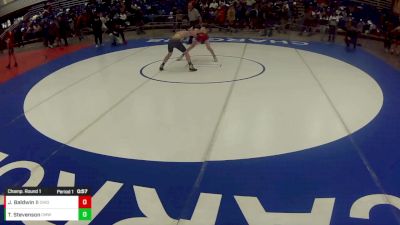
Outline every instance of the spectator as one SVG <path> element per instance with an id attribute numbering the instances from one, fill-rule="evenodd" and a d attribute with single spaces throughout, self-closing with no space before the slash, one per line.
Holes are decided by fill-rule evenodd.
<path id="1" fill-rule="evenodd" d="M 281 28 L 284 33 L 286 33 L 286 29 L 289 29 L 291 16 L 291 11 L 288 3 L 284 3 L 280 12 L 281 22 Z"/>
<path id="2" fill-rule="evenodd" d="M 201 12 L 200 12 L 203 24 L 209 24 L 214 22 L 214 16 L 213 18 L 211 11 L 214 9 L 210 9 L 207 5 L 208 4 L 203 4 L 201 10 Z"/>
<path id="3" fill-rule="evenodd" d="M 49 47 L 52 48 L 54 47 L 55 40 L 57 40 L 57 44 L 59 45 L 59 37 L 60 37 L 58 24 L 57 23 L 55 20 L 51 20 L 49 26 L 49 36 L 48 34 Z"/>
<path id="4" fill-rule="evenodd" d="M 126 13 L 125 10 L 123 12 L 122 10 L 119 16 L 120 17 L 119 19 L 121 20 L 121 24 L 125 24 L 123 25 L 128 26 L 130 25 L 130 22 L 126 19 L 128 18 Z"/>
<path id="5" fill-rule="evenodd" d="M 3 54 L 3 50 L 6 48 L 6 44 L 4 40 L 1 38 L 0 39 L 0 53 Z M 4 31 L 2 27 L 0 27 L 0 33 L 1 35 Z"/>
<path id="6" fill-rule="evenodd" d="M 240 2 L 237 6 L 236 11 L 236 15 L 235 15 L 237 19 L 237 27 L 242 28 L 246 25 L 246 7 L 244 2 Z"/>
<path id="7" fill-rule="evenodd" d="M 11 31 L 7 31 L 6 38 L 7 47 L 8 51 L 8 65 L 5 67 L 8 69 L 10 69 L 11 63 L 11 58 L 13 58 L 14 62 L 14 66 L 17 67 L 18 67 L 18 64 L 15 55 L 14 51 L 15 39 L 14 33 Z"/>
<path id="8" fill-rule="evenodd" d="M 124 31 L 124 27 L 122 26 L 120 21 L 118 15 L 115 15 L 114 18 L 109 21 L 107 26 L 109 29 L 109 35 L 111 39 L 112 43 L 111 44 L 112 46 L 116 46 L 118 44 L 127 44 L 124 34 L 123 29 Z"/>
<path id="9" fill-rule="evenodd" d="M 115 30 L 121 37 L 123 42 L 123 44 L 127 44 L 127 42 L 125 38 L 124 32 L 126 25 L 123 20 L 122 20 L 116 15 L 114 20 L 114 24 Z"/>
<path id="10" fill-rule="evenodd" d="M 49 23 L 47 19 L 44 19 L 42 22 L 42 24 L 40 26 L 42 28 L 43 42 L 44 46 L 48 47 L 52 47 L 49 41 L 50 39 L 50 27 Z M 36 26 L 38 27 L 40 25 Z"/>
<path id="11" fill-rule="evenodd" d="M 111 46 L 117 46 L 118 44 L 122 44 L 123 42 L 119 35 L 119 33 L 115 30 L 115 26 L 114 28 L 113 25 L 112 26 L 109 30 L 109 36 L 111 40 Z"/>
<path id="12" fill-rule="evenodd" d="M 304 32 L 308 32 L 310 36 L 312 33 L 312 27 L 314 19 L 313 13 L 312 9 L 308 9 L 304 17 L 303 27 L 300 33 L 300 35 L 303 35 Z"/>
<path id="13" fill-rule="evenodd" d="M 235 31 L 236 27 L 236 12 L 235 7 L 234 5 L 230 5 L 227 12 L 227 20 L 229 28 L 228 28 L 231 32 Z"/>
<path id="14" fill-rule="evenodd" d="M 78 15 L 75 19 L 75 23 L 74 21 L 75 26 L 74 31 L 75 29 L 75 35 L 78 36 L 79 41 L 81 41 L 83 38 L 82 30 L 84 27 L 85 15 L 83 14 Z"/>
<path id="15" fill-rule="evenodd" d="M 391 43 L 390 53 L 393 54 L 399 55 L 400 54 L 399 50 L 400 42 L 400 26 L 397 27 L 390 32 L 392 33 L 390 33 L 393 38 L 392 45 Z"/>
<path id="16" fill-rule="evenodd" d="M 219 6 L 219 7 L 216 12 L 216 22 L 219 27 L 219 30 L 226 27 L 224 27 L 226 18 L 226 8 L 224 4 L 223 6 Z"/>
<path id="17" fill-rule="evenodd" d="M 385 21 L 384 28 L 384 46 L 385 52 L 389 52 L 390 51 L 393 40 L 392 29 L 393 31 L 393 24 L 391 22 L 387 21 Z"/>
<path id="18" fill-rule="evenodd" d="M 144 25 L 144 17 L 143 12 L 140 6 L 136 4 L 135 4 L 133 8 L 133 22 L 134 20 L 136 24 L 135 24 L 137 28 L 136 27 L 136 32 L 138 35 L 146 33 L 145 32 L 143 27 Z"/>
<path id="19" fill-rule="evenodd" d="M 193 2 L 189 2 L 188 5 L 188 14 L 189 22 L 191 27 L 199 27 L 199 26 L 202 22 L 202 18 L 197 8 L 194 7 L 194 3 Z"/>
<path id="20" fill-rule="evenodd" d="M 66 15 L 62 14 L 63 15 L 59 15 L 57 18 L 59 26 L 59 33 L 60 37 L 59 38 L 64 40 L 64 45 L 67 46 L 68 46 L 68 37 L 70 32 L 70 28 L 69 23 L 66 17 Z"/>
<path id="21" fill-rule="evenodd" d="M 322 34 L 321 39 L 321 41 L 324 41 L 326 35 L 329 34 L 329 19 L 330 15 L 328 15 L 324 10 L 321 14 L 321 12 L 317 12 L 318 17 L 319 15 L 318 21 L 319 29 Z"/>
<path id="22" fill-rule="evenodd" d="M 246 0 L 246 6 L 249 8 L 253 7 L 256 3 L 256 0 Z"/>
<path id="23" fill-rule="evenodd" d="M 205 0 L 204 0 L 200 2 L 200 7 L 201 11 L 208 8 L 209 6 L 207 1 Z"/>
<path id="24" fill-rule="evenodd" d="M 217 24 L 225 28 L 228 24 L 229 30 L 248 26 L 252 29 L 265 28 L 265 35 L 271 35 L 274 28 L 279 32 L 295 22 L 290 19 L 296 17 L 298 6 L 304 3 L 307 9 L 304 19 L 304 26 L 300 32 L 312 32 L 312 27 L 319 23 L 329 35 L 328 41 L 335 42 L 337 28 L 346 29 L 347 18 L 357 21 L 361 19 L 368 22 L 356 25 L 360 33 L 382 35 L 385 39 L 384 43 L 385 51 L 396 49 L 397 44 L 391 41 L 396 37 L 383 25 L 389 20 L 394 24 L 398 24 L 398 17 L 394 18 L 387 14 L 384 19 L 379 20 L 382 15 L 375 9 L 367 5 L 361 6 L 354 2 L 350 5 L 340 0 L 336 1 L 314 0 L 299 1 L 293 0 L 286 1 L 282 0 L 189 0 L 188 11 L 190 25 L 195 27 L 204 22 Z M 111 30 L 117 34 L 119 39 L 124 40 L 124 26 L 136 25 L 138 34 L 144 33 L 143 26 L 147 15 L 152 14 L 152 18 L 165 18 L 156 16 L 172 10 L 174 17 L 174 32 L 184 20 L 182 12 L 185 8 L 185 1 L 181 0 L 177 1 L 169 0 L 158 1 L 150 0 L 89 0 L 85 6 L 79 6 L 68 9 L 63 9 L 64 15 L 60 18 L 57 13 L 61 10 L 56 8 L 58 4 L 46 3 L 43 12 L 32 17 L 30 21 L 24 21 L 14 32 L 15 46 L 23 45 L 24 41 L 33 38 L 42 38 L 45 46 L 52 47 L 55 38 L 59 44 L 63 38 L 65 45 L 69 44 L 67 39 L 70 32 L 78 36 L 80 40 L 83 38 L 82 31 L 91 26 L 96 12 L 101 12 L 111 17 L 114 21 Z M 105 25 L 104 17 L 99 17 Z M 105 31 L 104 25 L 101 31 Z M 160 23 L 165 20 L 159 19 Z M 95 39 L 100 42 L 99 38 Z M 64 29 L 69 26 L 69 29 Z"/>
<path id="25" fill-rule="evenodd" d="M 329 15 L 328 26 L 329 24 L 328 33 L 328 42 L 335 42 L 336 32 L 339 20 L 339 17 L 337 15 L 333 14 L 330 17 Z"/>
<path id="26" fill-rule="evenodd" d="M 210 3 L 209 7 L 210 9 L 216 11 L 214 10 L 218 9 L 219 5 L 217 1 L 215 0 L 214 0 Z"/>
<path id="27" fill-rule="evenodd" d="M 102 33 L 103 35 L 103 24 L 100 18 L 100 13 L 96 13 L 95 16 L 93 16 L 91 24 L 93 31 L 95 42 L 95 44 L 96 48 L 103 44 L 102 41 L 103 43 Z"/>
<path id="28" fill-rule="evenodd" d="M 258 6 L 257 4 L 254 4 L 255 7 L 253 7 L 249 8 L 248 12 L 247 12 L 249 28 L 252 29 L 256 29 L 257 27 L 257 21 L 259 16 L 259 12 L 261 14 L 259 11 Z"/>
<path id="29" fill-rule="evenodd" d="M 270 5 L 264 4 L 262 10 L 262 18 L 264 22 L 264 30 L 261 36 L 272 36 L 273 32 L 274 20 L 272 12 L 272 10 L 270 7 Z"/>
<path id="30" fill-rule="evenodd" d="M 15 39 L 15 43 L 17 47 L 21 47 L 24 46 L 23 35 L 22 30 L 22 26 L 20 25 L 16 27 L 14 32 L 16 33 L 14 33 Z"/>
<path id="31" fill-rule="evenodd" d="M 190 27 L 196 28 L 199 27 L 202 22 L 202 18 L 199 12 L 194 6 L 192 2 L 191 2 L 189 3 L 188 4 L 188 15 Z M 191 44 L 192 44 L 193 36 L 190 36 L 189 39 L 188 43 Z"/>
<path id="32" fill-rule="evenodd" d="M 345 38 L 345 42 L 348 49 L 351 46 L 349 45 L 353 45 L 353 49 L 356 49 L 358 36 L 358 30 L 355 26 L 355 25 L 352 21 L 348 21 L 346 24 L 345 30 L 346 32 Z"/>

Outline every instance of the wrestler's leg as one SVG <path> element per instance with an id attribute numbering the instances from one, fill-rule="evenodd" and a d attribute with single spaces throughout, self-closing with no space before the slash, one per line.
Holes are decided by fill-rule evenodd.
<path id="1" fill-rule="evenodd" d="M 191 61 L 191 58 L 188 52 L 189 49 L 186 49 L 184 45 L 181 43 L 177 45 L 177 49 L 181 51 L 184 55 L 187 61 L 189 66 L 189 70 L 192 71 L 197 71 L 196 67 L 195 69 Z"/>
<path id="2" fill-rule="evenodd" d="M 166 63 L 169 59 L 171 56 L 173 52 L 173 47 L 174 49 L 173 43 L 170 41 L 168 44 L 168 53 L 165 57 L 162 63 L 159 68 L 160 71 L 164 70 L 164 67 Z"/>
<path id="3" fill-rule="evenodd" d="M 188 52 L 192 50 L 193 48 L 197 46 L 198 42 L 195 40 L 189 47 L 186 51 Z M 182 55 L 179 57 L 178 57 L 177 61 L 181 61 L 185 55 L 184 54 L 183 52 Z"/>
<path id="4" fill-rule="evenodd" d="M 214 61 L 215 62 L 219 61 L 218 60 L 212 48 L 211 47 L 210 42 L 207 40 L 205 43 L 206 47 L 213 57 Z"/>

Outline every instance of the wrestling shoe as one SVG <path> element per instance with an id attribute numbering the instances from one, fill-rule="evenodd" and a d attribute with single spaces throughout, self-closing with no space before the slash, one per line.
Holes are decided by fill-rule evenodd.
<path id="1" fill-rule="evenodd" d="M 192 71 L 197 71 L 197 69 L 192 65 L 194 64 L 190 64 L 189 66 L 189 70 Z"/>
<path id="2" fill-rule="evenodd" d="M 218 60 L 216 56 L 215 55 L 213 56 L 214 62 L 218 62 Z"/>

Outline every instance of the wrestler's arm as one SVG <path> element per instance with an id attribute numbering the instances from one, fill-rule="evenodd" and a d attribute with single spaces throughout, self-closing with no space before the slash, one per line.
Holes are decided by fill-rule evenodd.
<path id="1" fill-rule="evenodd" d="M 192 44 L 187 48 L 185 52 L 181 54 L 182 55 L 178 57 L 177 60 L 178 61 L 182 60 L 185 54 L 186 53 L 187 53 L 197 45 L 199 43 L 195 40 L 197 39 L 194 39 Z"/>
<path id="2" fill-rule="evenodd" d="M 188 52 L 192 49 L 198 45 L 198 43 L 196 39 L 194 39 L 192 44 L 190 45 L 186 51 L 187 52 Z"/>

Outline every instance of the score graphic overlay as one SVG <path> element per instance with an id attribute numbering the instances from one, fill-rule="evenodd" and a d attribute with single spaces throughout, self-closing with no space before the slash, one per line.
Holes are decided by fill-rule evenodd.
<path id="1" fill-rule="evenodd" d="M 5 221 L 30 221 L 34 220 L 39 221 L 80 221 L 91 220 L 92 212 L 92 207 L 90 191 L 86 188 L 66 188 L 51 188 L 47 189 L 43 188 L 10 188 L 6 189 L 4 197 L 4 215 Z"/>

